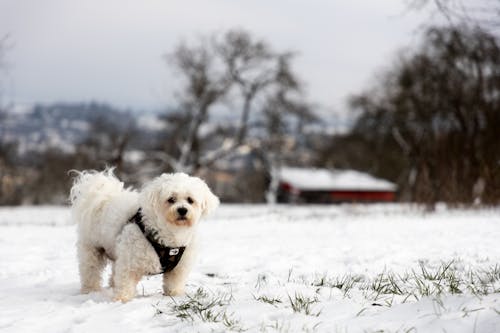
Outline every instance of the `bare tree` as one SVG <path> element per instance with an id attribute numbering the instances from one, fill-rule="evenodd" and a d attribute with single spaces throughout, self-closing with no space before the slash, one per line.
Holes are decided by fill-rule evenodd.
<path id="1" fill-rule="evenodd" d="M 353 141 L 364 142 L 365 161 L 374 161 L 380 165 L 376 173 L 393 172 L 388 178 L 399 182 L 403 191 L 407 190 L 412 200 L 433 203 L 439 200 L 458 203 L 485 202 L 494 203 L 499 201 L 500 175 L 498 164 L 499 149 L 496 143 L 497 129 L 500 125 L 500 50 L 495 37 L 477 28 L 430 28 L 421 49 L 409 56 L 402 58 L 400 63 L 388 73 L 377 89 L 357 96 L 353 99 L 352 107 L 360 111 L 361 115 L 350 135 Z"/>
<path id="2" fill-rule="evenodd" d="M 265 42 L 254 38 L 245 30 L 231 30 L 220 36 L 214 35 L 209 38 L 203 38 L 195 45 L 182 44 L 171 54 L 167 57 L 185 83 L 178 95 L 179 101 L 178 111 L 167 116 L 168 131 L 175 134 L 168 137 L 177 144 L 170 147 L 166 154 L 162 154 L 161 158 L 174 170 L 179 171 L 195 172 L 203 167 L 209 166 L 219 159 L 226 157 L 243 145 L 247 144 L 248 133 L 253 110 L 257 110 L 256 103 L 261 102 L 287 80 L 299 86 L 290 65 L 292 54 L 288 52 L 277 53 Z M 212 112 L 229 104 L 239 118 L 239 122 L 235 127 L 223 129 L 220 125 L 207 132 L 207 125 Z M 203 139 L 201 135 L 201 131 L 205 129 Z"/>
<path id="3" fill-rule="evenodd" d="M 9 37 L 10 36 L 6 35 L 0 38 L 0 126 L 2 120 L 6 117 L 7 106 L 4 100 L 4 92 L 5 88 L 4 86 L 5 82 L 4 82 L 7 75 L 7 67 L 5 61 L 5 55 L 7 51 L 8 46 L 7 45 Z M 2 140 L 1 135 L 3 132 L 2 128 L 0 127 L 0 140 Z"/>
<path id="4" fill-rule="evenodd" d="M 6 142 L 5 139 L 5 130 L 4 126 L 7 115 L 7 106 L 3 99 L 4 87 L 4 79 L 6 75 L 5 54 L 6 54 L 7 46 L 8 36 L 5 36 L 0 39 L 0 198 L 4 198 L 0 202 L 0 204 L 6 204 L 14 202 L 8 199 L 10 198 L 16 200 L 15 195 L 16 189 L 18 186 L 15 173 L 15 169 L 13 165 L 15 160 L 16 148 L 15 144 Z"/>
<path id="5" fill-rule="evenodd" d="M 296 164 L 298 157 L 295 151 L 299 145 L 298 138 L 303 137 L 303 129 L 305 124 L 315 121 L 316 117 L 307 103 L 303 102 L 305 99 L 301 90 L 301 86 L 295 77 L 290 75 L 288 58 L 283 56 L 280 60 L 280 68 L 282 69 L 277 76 L 277 84 L 274 89 L 273 94 L 268 96 L 262 110 L 263 116 L 263 126 L 265 130 L 265 136 L 261 138 L 259 146 L 261 154 L 265 163 L 269 179 L 269 184 L 266 196 L 266 201 L 271 204 L 276 203 L 277 199 L 280 172 L 285 163 Z M 296 124 L 295 129 L 292 128 L 294 120 Z"/>
<path id="6" fill-rule="evenodd" d="M 177 138 L 177 158 L 170 156 L 165 157 L 171 168 L 177 171 L 191 171 L 198 167 L 200 158 L 200 130 L 203 124 L 208 121 L 210 109 L 226 95 L 231 83 L 223 67 L 222 69 L 211 44 L 205 39 L 200 41 L 199 45 L 189 46 L 184 43 L 180 44 L 174 52 L 166 57 L 185 81 L 183 90 L 179 93 L 180 111 L 179 119 L 181 124 L 186 126 Z"/>
<path id="7" fill-rule="evenodd" d="M 445 18 L 451 26 L 461 26 L 466 25 L 478 26 L 494 34 L 498 34 L 500 31 L 500 1 L 496 0 L 477 0 L 473 1 L 455 0 L 412 0 L 408 2 L 411 9 L 420 10 L 424 8 L 431 8 Z"/>
<path id="8" fill-rule="evenodd" d="M 248 32 L 243 30 L 231 30 L 225 34 L 222 40 L 216 42 L 217 51 L 227 67 L 228 74 L 233 84 L 237 86 L 242 99 L 240 121 L 235 142 L 239 144 L 243 143 L 247 135 L 249 118 L 254 101 L 272 85 L 278 83 L 280 72 L 284 70 L 282 65 L 282 59 L 290 56 L 287 54 L 276 54 L 266 42 L 261 40 L 254 40 Z"/>
<path id="9" fill-rule="evenodd" d="M 90 126 L 87 137 L 77 146 L 77 151 L 78 161 L 75 161 L 77 165 L 80 164 L 79 168 L 102 168 L 108 166 L 113 166 L 119 176 L 124 176 L 124 156 L 126 149 L 134 135 L 135 129 L 131 120 L 126 117 L 122 117 L 122 121 L 119 125 L 108 118 L 102 116 L 90 121 Z"/>

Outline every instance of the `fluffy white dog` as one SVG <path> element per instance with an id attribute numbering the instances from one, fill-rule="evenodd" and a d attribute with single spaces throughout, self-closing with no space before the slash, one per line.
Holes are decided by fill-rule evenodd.
<path id="1" fill-rule="evenodd" d="M 110 284 L 113 288 L 113 299 L 125 302 L 134 297 L 137 285 L 142 276 L 163 273 L 163 289 L 165 294 L 174 296 L 183 294 L 186 280 L 192 266 L 196 250 L 196 230 L 199 219 L 215 209 L 219 205 L 219 200 L 201 179 L 183 173 L 163 174 L 149 183 L 139 192 L 125 188 L 123 183 L 114 176 L 111 169 L 102 172 L 92 171 L 79 172 L 71 189 L 70 196 L 73 217 L 78 225 L 78 238 L 77 245 L 82 293 L 87 293 L 100 290 L 102 273 L 109 259 L 112 265 Z"/>

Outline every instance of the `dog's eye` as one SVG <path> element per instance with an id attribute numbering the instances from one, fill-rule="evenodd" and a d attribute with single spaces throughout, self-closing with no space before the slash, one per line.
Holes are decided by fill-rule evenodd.
<path id="1" fill-rule="evenodd" d="M 173 197 L 169 197 L 171 198 L 168 198 L 167 202 L 171 204 L 175 203 L 175 198 Z"/>
<path id="2" fill-rule="evenodd" d="M 193 204 L 194 200 L 190 197 L 188 197 L 187 200 L 189 204 Z"/>

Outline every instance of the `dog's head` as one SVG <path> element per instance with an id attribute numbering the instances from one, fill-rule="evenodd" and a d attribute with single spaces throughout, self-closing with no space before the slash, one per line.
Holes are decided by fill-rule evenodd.
<path id="1" fill-rule="evenodd" d="M 151 210 L 158 220 L 161 220 L 169 224 L 181 227 L 190 227 L 197 223 L 199 219 L 213 211 L 219 204 L 219 200 L 210 190 L 206 183 L 198 177 L 192 177 L 184 173 L 175 173 L 171 174 L 163 174 L 155 179 L 143 188 L 140 199 L 142 208 L 146 210 Z"/>

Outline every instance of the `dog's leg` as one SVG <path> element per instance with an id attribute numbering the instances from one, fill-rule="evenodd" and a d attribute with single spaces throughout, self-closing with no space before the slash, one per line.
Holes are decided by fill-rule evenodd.
<path id="1" fill-rule="evenodd" d="M 81 285 L 81 293 L 88 293 L 98 291 L 101 289 L 101 276 L 106 263 L 106 259 L 102 250 L 89 245 L 78 243 L 78 251 L 79 266 Z"/>
<path id="2" fill-rule="evenodd" d="M 111 274 L 110 274 L 108 283 L 109 287 L 113 288 L 114 287 L 114 283 L 115 269 L 115 262 L 113 261 L 111 261 Z"/>
<path id="3" fill-rule="evenodd" d="M 187 278 L 189 272 L 184 269 L 178 269 L 176 268 L 170 272 L 163 274 L 163 290 L 165 295 L 170 296 L 179 296 L 184 295 L 184 290 Z"/>
<path id="4" fill-rule="evenodd" d="M 118 259 L 115 264 L 114 282 L 113 299 L 115 301 L 127 302 L 135 296 L 136 291 L 136 287 L 141 278 L 145 274 L 138 270 L 134 270 L 126 263 L 122 260 Z"/>
<path id="5" fill-rule="evenodd" d="M 195 246 L 190 246 L 192 247 L 187 247 L 180 261 L 176 267 L 171 271 L 163 274 L 163 290 L 165 295 L 172 296 L 179 296 L 184 294 L 185 285 L 189 274 L 191 270 L 194 259 L 195 253 Z"/>

